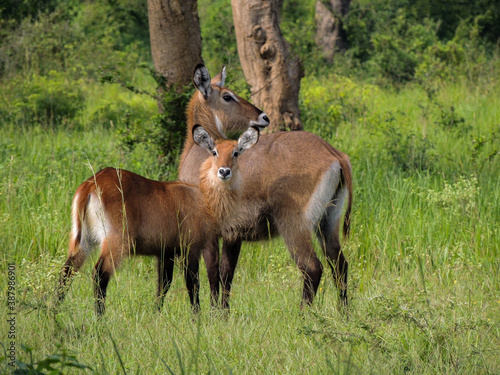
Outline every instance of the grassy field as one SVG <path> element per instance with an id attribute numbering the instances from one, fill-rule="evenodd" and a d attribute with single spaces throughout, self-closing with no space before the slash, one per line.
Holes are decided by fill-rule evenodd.
<path id="1" fill-rule="evenodd" d="M 240 374 L 273 373 L 308 374 L 386 373 L 433 374 L 500 374 L 500 164 L 498 155 L 500 134 L 500 86 L 496 80 L 477 88 L 464 83 L 440 87 L 430 95 L 418 85 L 396 91 L 354 82 L 342 77 L 329 77 L 322 81 L 304 79 L 301 102 L 306 129 L 317 133 L 351 156 L 355 185 L 354 206 L 350 237 L 343 247 L 350 264 L 349 292 L 351 297 L 349 320 L 338 313 L 335 287 L 330 272 L 326 269 L 313 307 L 300 311 L 301 279 L 281 239 L 260 243 L 244 244 L 232 292 L 232 313 L 225 318 L 210 309 L 206 274 L 202 265 L 201 286 L 202 313 L 194 318 L 190 313 L 189 301 L 178 266 L 161 314 L 154 310 L 156 270 L 153 258 L 130 258 L 110 282 L 105 318 L 97 320 L 94 314 L 91 275 L 93 262 L 89 262 L 75 279 L 63 306 L 54 310 L 54 288 L 65 257 L 70 223 L 70 201 L 75 188 L 95 171 L 107 166 L 119 166 L 150 177 L 158 175 L 152 160 L 120 151 L 115 129 L 103 127 L 77 129 L 1 126 L 0 133 L 0 286 L 7 296 L 9 264 L 15 264 L 16 298 L 15 344 L 17 359 L 27 367 L 32 362 L 46 368 L 49 362 L 63 373 L 205 373 Z M 10 346 L 7 304 L 2 304 L 0 339 L 6 351 Z M 4 357 L 0 372 L 11 372 Z M 83 370 L 72 366 L 91 366 Z"/>

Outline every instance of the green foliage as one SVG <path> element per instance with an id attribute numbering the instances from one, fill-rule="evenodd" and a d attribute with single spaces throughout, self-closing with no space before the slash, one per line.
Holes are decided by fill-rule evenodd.
<path id="1" fill-rule="evenodd" d="M 19 22 L 26 18 L 36 18 L 41 13 L 49 13 L 54 11 L 57 7 L 61 5 L 61 0 L 33 0 L 27 1 L 7 0 L 3 0 L 0 3 L 0 19 L 12 19 Z"/>
<path id="2" fill-rule="evenodd" d="M 402 11 L 398 11 L 395 17 L 386 26 L 383 33 L 377 33 L 372 35 L 371 39 L 373 46 L 373 58 L 369 61 L 375 71 L 379 71 L 383 76 L 387 76 L 397 82 L 407 81 L 413 79 L 417 67 L 419 63 L 419 56 L 430 46 L 436 42 L 435 27 L 432 23 L 426 22 L 422 24 L 415 24 L 414 19 L 410 18 Z"/>
<path id="3" fill-rule="evenodd" d="M 391 2 L 374 0 L 353 2 L 348 17 L 344 22 L 351 47 L 346 55 L 360 62 L 371 73 L 397 83 L 417 79 L 430 82 L 439 78 L 451 80 L 457 77 L 457 70 L 463 73 L 488 64 L 487 60 L 500 36 L 500 31 L 497 26 L 500 22 L 500 14 L 493 1 L 475 1 L 466 5 L 456 2 L 445 2 L 438 5 L 424 0 Z M 340 64 L 344 63 L 345 59 L 340 58 Z M 478 78 L 473 73 L 470 78 Z M 489 52 L 484 46 L 489 45 Z M 489 31 L 485 31 L 487 23 Z"/>
<path id="4" fill-rule="evenodd" d="M 450 185 L 447 181 L 444 181 L 444 189 L 439 191 L 431 189 L 422 197 L 428 201 L 428 203 L 438 205 L 436 206 L 441 207 L 449 212 L 458 216 L 472 216 L 477 210 L 477 199 L 479 191 L 477 178 L 473 176 L 469 179 L 461 176 L 458 181 Z"/>
<path id="5" fill-rule="evenodd" d="M 471 142 L 472 146 L 471 155 L 474 166 L 477 171 L 481 172 L 485 166 L 486 167 L 495 162 L 500 154 L 500 149 L 498 139 L 498 135 L 500 130 L 498 127 L 488 135 L 481 135 L 477 137 L 471 136 Z"/>
<path id="6" fill-rule="evenodd" d="M 470 112 L 470 105 L 466 99 L 469 85 L 458 84 L 450 87 L 438 83 L 433 85 L 434 91 L 423 85 L 409 86 L 405 89 L 393 90 L 334 74 L 319 78 L 305 77 L 302 82 L 300 101 L 305 129 L 320 134 L 323 138 L 343 140 L 343 133 L 348 130 L 354 134 L 355 142 L 350 141 L 350 146 L 357 150 L 363 150 L 363 156 L 389 168 L 404 172 L 419 171 L 440 171 L 445 170 L 454 175 L 467 173 L 467 169 L 478 170 L 494 168 L 498 161 L 497 156 L 498 118 L 493 109 L 496 104 L 489 99 L 496 96 L 497 89 L 485 88 L 479 96 L 489 103 L 476 103 L 483 117 L 486 110 L 483 106 L 488 106 L 491 115 L 479 126 L 475 114 Z M 469 95 L 469 100 L 480 100 Z"/>
<path id="7" fill-rule="evenodd" d="M 367 106 L 370 99 L 377 96 L 380 92 L 377 86 L 366 84 L 359 84 L 349 78 L 338 75 L 330 75 L 321 79 L 313 77 L 305 77 L 303 80 L 300 99 L 300 103 L 303 113 L 305 129 L 317 132 L 335 131 L 341 125 L 351 123 L 357 120 L 362 120 L 366 115 L 368 110 Z"/>
<path id="8" fill-rule="evenodd" d="M 131 0 L 100 0 L 96 1 L 87 2 L 80 9 L 74 20 L 86 37 L 100 41 L 106 40 L 113 44 L 113 49 L 123 51 L 139 49 L 146 58 L 150 59 L 149 42 L 149 31 L 147 1 Z"/>
<path id="9" fill-rule="evenodd" d="M 486 40 L 492 43 L 496 43 L 500 36 L 500 27 L 499 23 L 500 17 L 500 9 L 496 0 L 476 0 L 465 3 L 457 1 L 452 1 L 436 2 L 428 0 L 404 1 L 406 8 L 410 9 L 418 16 L 416 21 L 420 21 L 424 18 L 429 18 L 440 24 L 438 32 L 438 36 L 443 39 L 452 39 L 457 29 L 464 21 L 470 25 L 475 23 L 479 28 L 479 35 Z"/>
<path id="10" fill-rule="evenodd" d="M 239 60 L 238 56 L 231 5 L 226 1 L 221 0 L 217 1 L 201 0 L 199 4 L 200 25 L 203 42 L 203 57 L 206 64 L 210 71 L 218 71 L 222 65 L 227 65 L 231 67 L 230 71 L 233 71 L 239 67 Z"/>
<path id="11" fill-rule="evenodd" d="M 64 6 L 50 14 L 41 13 L 37 19 L 25 18 L 19 25 L 10 24 L 11 28 L 8 29 L 0 40 L 0 63 L 2 75 L 9 77 L 17 73 L 24 73 L 24 75 L 39 74 L 44 75 L 53 70 L 61 71 L 67 66 L 71 64 L 75 56 L 72 55 L 74 49 L 82 40 L 84 36 L 73 28 L 69 19 L 71 12 L 68 8 Z M 7 21 L 3 21 L 5 26 L 9 25 Z"/>
<path id="12" fill-rule="evenodd" d="M 433 145 L 427 137 L 423 137 L 410 127 L 402 125 L 406 120 L 404 112 L 370 110 L 373 105 L 378 105 L 376 97 L 381 94 L 377 86 L 366 84 L 359 84 L 352 80 L 341 76 L 331 76 L 321 81 L 305 79 L 301 95 L 301 102 L 304 118 L 307 119 L 304 123 L 305 128 L 319 133 L 326 138 L 338 133 L 338 127 L 358 124 L 369 129 L 372 140 L 377 142 L 377 153 L 371 156 L 388 162 L 395 167 L 404 171 L 413 170 L 426 170 L 432 167 L 434 156 Z M 379 150 L 380 145 L 385 146 Z"/>
<path id="13" fill-rule="evenodd" d="M 23 345 L 22 348 L 25 353 L 30 356 L 30 363 L 26 363 L 21 361 L 16 361 L 17 367 L 13 372 L 14 375 L 40 375 L 44 374 L 61 375 L 68 373 L 68 371 L 75 369 L 82 370 L 92 370 L 92 367 L 80 363 L 77 359 L 76 355 L 63 348 L 60 344 L 58 350 L 55 354 L 49 355 L 45 358 L 33 364 L 33 348 Z"/>
<path id="14" fill-rule="evenodd" d="M 24 18 L 18 25 L 5 19 L 0 22 L 7 30 L 0 32 L 0 79 L 3 75 L 8 78 L 19 73 L 25 77 L 33 74 L 46 75 L 51 71 L 68 72 L 73 78 L 88 77 L 95 77 L 100 65 L 129 65 L 138 60 L 138 52 L 147 59 L 150 55 L 148 41 L 144 34 L 147 30 L 146 12 L 143 5 L 131 6 L 144 3 L 130 1 L 121 7 L 113 6 L 108 2 L 104 0 L 96 2 L 87 2 L 79 6 L 61 1 L 56 10 L 49 13 L 40 13 L 36 19 Z"/>
<path id="15" fill-rule="evenodd" d="M 175 176 L 177 160 L 185 135 L 186 121 L 185 112 L 192 95 L 193 88 L 190 86 L 179 89 L 175 87 L 167 87 L 165 78 L 157 73 L 153 69 L 143 65 L 152 79 L 156 82 L 156 94 L 139 89 L 130 83 L 123 80 L 119 72 L 115 70 L 104 71 L 100 77 L 101 82 L 116 83 L 137 95 L 147 96 L 156 100 L 160 109 L 160 113 L 147 120 L 143 117 L 133 118 L 127 111 L 122 126 L 117 129 L 122 149 L 128 153 L 132 152 L 137 146 L 144 147 L 153 155 L 157 156 L 159 164 L 163 170 L 162 178 Z"/>
<path id="16" fill-rule="evenodd" d="M 0 98 L 1 102 L 0 113 L 3 113 L 4 119 L 13 124 L 24 126 L 31 126 L 39 124 L 45 127 L 64 126 L 70 126 L 78 112 L 83 108 L 84 102 L 83 92 L 81 88 L 82 80 L 71 81 L 63 74 L 52 70 L 47 76 L 32 75 L 29 79 L 16 79 L 8 82 Z"/>
<path id="17" fill-rule="evenodd" d="M 283 34 L 290 44 L 292 54 L 298 55 L 303 59 L 321 61 L 321 55 L 316 46 L 315 41 L 315 36 L 316 28 L 314 16 L 315 6 L 316 1 L 312 0 L 300 1 L 292 0 L 290 1 L 283 1 L 282 10 L 280 20 L 280 27 Z M 307 66 L 311 69 L 318 69 L 317 63 Z"/>

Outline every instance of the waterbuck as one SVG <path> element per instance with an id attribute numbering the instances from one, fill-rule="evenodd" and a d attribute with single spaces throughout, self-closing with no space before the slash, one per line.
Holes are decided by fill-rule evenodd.
<path id="1" fill-rule="evenodd" d="M 240 198 L 238 205 L 229 212 L 222 223 L 221 233 L 223 240 L 221 260 L 218 256 L 205 256 L 205 262 L 208 268 L 220 268 L 220 278 L 222 286 L 222 308 L 229 308 L 229 294 L 241 247 L 242 241 L 266 240 L 272 235 L 282 235 L 294 261 L 303 275 L 302 305 L 312 303 L 321 279 L 323 267 L 316 254 L 313 245 L 313 233 L 315 233 L 330 265 L 342 305 L 347 305 L 347 284 L 348 264 L 341 250 L 340 235 L 342 213 L 346 200 L 347 206 L 343 222 L 344 237 L 348 235 L 352 200 L 352 173 L 349 157 L 314 134 L 302 131 L 295 131 L 261 135 L 258 143 L 238 160 L 241 177 Z M 195 143 L 190 131 L 201 117 L 194 105 L 190 105 L 188 120 L 188 136 L 185 141 L 178 174 L 181 181 L 200 184 L 200 168 L 209 155 Z M 224 73 L 211 81 L 207 70 L 196 68 L 193 81 L 199 91 L 200 101 L 209 103 L 214 100 L 234 106 L 242 104 L 242 99 L 232 94 L 224 85 Z M 212 113 L 202 124 L 213 138 L 226 139 L 231 132 L 244 131 L 248 125 L 223 121 L 219 115 Z M 260 114 L 259 121 L 249 124 L 259 127 L 268 126 L 267 116 Z"/>
<path id="2" fill-rule="evenodd" d="M 96 313 L 101 316 L 104 312 L 107 286 L 112 275 L 126 257 L 133 255 L 146 255 L 158 257 L 158 308 L 162 306 L 165 295 L 172 281 L 175 256 L 182 256 L 185 279 L 193 311 L 199 311 L 199 261 L 201 253 L 218 253 L 218 248 L 214 247 L 220 228 L 221 216 L 226 215 L 226 207 L 235 207 L 231 201 L 236 198 L 240 177 L 237 166 L 238 156 L 257 142 L 259 135 L 258 129 L 250 128 L 237 141 L 227 140 L 215 142 L 201 126 L 197 125 L 192 131 L 194 142 L 212 153 L 213 157 L 205 161 L 202 176 L 202 191 L 196 186 L 176 181 L 170 182 L 154 181 L 128 171 L 114 168 L 105 168 L 81 184 L 76 190 L 72 203 L 72 227 L 67 260 L 61 272 L 58 296 L 60 302 L 64 297 L 67 283 L 75 272 L 79 270 L 93 249 L 100 248 L 100 255 L 93 272 L 95 302 Z M 218 294 L 218 267 L 208 270 L 213 296 Z"/>

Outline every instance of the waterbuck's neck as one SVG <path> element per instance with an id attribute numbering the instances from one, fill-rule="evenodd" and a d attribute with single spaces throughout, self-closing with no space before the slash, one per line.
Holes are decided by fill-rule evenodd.
<path id="1" fill-rule="evenodd" d="M 215 117 L 211 110 L 208 108 L 207 104 L 202 102 L 201 93 L 197 91 L 193 96 L 190 101 L 187 108 L 187 123 L 186 144 L 190 147 L 194 145 L 192 134 L 193 126 L 196 124 L 202 124 L 209 134 L 216 139 L 220 137 L 216 132 L 217 127 Z"/>
<path id="2" fill-rule="evenodd" d="M 232 176 L 231 181 L 227 182 L 221 181 L 212 168 L 212 160 L 209 158 L 202 164 L 200 178 L 200 182 L 199 187 L 203 195 L 206 206 L 211 213 L 213 218 L 218 224 L 220 227 L 224 227 L 226 223 L 230 221 L 236 211 L 236 207 L 240 194 L 240 183 L 238 174 Z"/>

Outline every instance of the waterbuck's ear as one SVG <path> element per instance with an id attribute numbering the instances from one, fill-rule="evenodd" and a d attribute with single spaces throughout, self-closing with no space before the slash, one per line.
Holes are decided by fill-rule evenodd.
<path id="1" fill-rule="evenodd" d="M 195 125 L 194 125 L 192 133 L 194 142 L 201 147 L 204 148 L 210 152 L 212 152 L 215 146 L 214 142 L 210 135 L 209 134 L 201 125 L 197 124 Z"/>
<path id="2" fill-rule="evenodd" d="M 248 149 L 252 147 L 258 142 L 259 138 L 259 131 L 258 127 L 249 127 L 239 138 L 237 147 L 235 151 L 239 154 L 243 153 L 243 151 Z"/>
<path id="3" fill-rule="evenodd" d="M 223 66 L 221 72 L 220 72 L 212 79 L 211 84 L 215 85 L 219 87 L 223 87 L 225 85 L 225 81 L 227 76 L 226 72 L 226 68 L 227 67 Z"/>
<path id="4" fill-rule="evenodd" d="M 207 68 L 200 62 L 196 67 L 194 71 L 193 77 L 193 81 L 195 86 L 203 95 L 206 99 L 210 95 L 211 91 L 211 78 Z"/>

